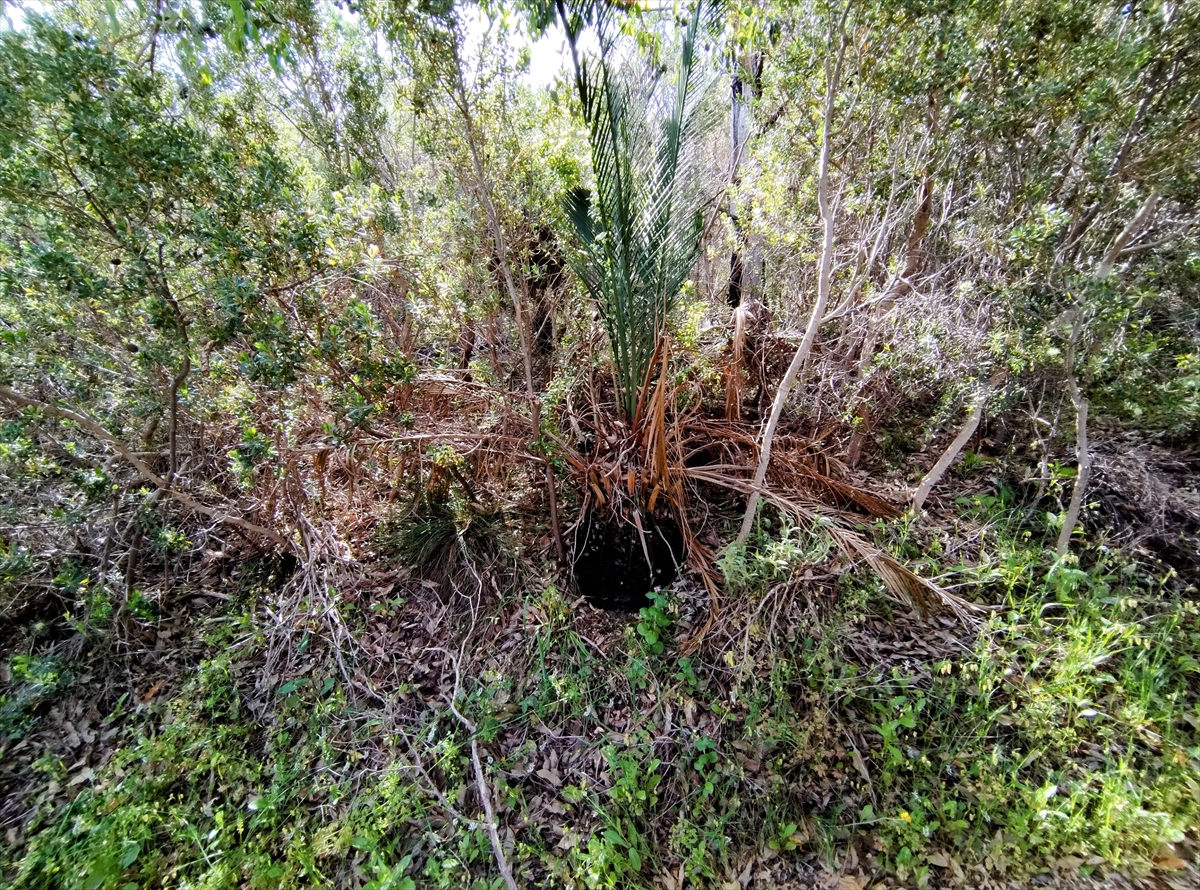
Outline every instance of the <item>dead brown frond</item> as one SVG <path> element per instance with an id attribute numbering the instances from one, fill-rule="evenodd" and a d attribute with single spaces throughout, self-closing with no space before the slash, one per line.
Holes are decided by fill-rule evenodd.
<path id="1" fill-rule="evenodd" d="M 835 474 L 843 469 L 834 464 L 823 451 L 811 447 L 809 443 L 790 437 L 778 436 L 772 460 L 772 469 L 768 474 L 768 484 L 785 491 L 801 488 L 820 502 L 843 509 L 857 509 L 874 518 L 896 518 L 903 514 L 898 507 L 883 498 L 840 479 Z"/>
<path id="2" fill-rule="evenodd" d="M 822 526 L 830 535 L 840 551 L 849 558 L 863 560 L 875 571 L 890 592 L 910 604 L 922 615 L 930 615 L 948 611 L 964 622 L 972 622 L 981 608 L 946 591 L 903 566 L 898 560 L 870 543 L 847 525 L 857 519 L 852 515 L 806 500 L 803 492 L 799 493 L 799 499 L 781 493 L 779 489 L 759 488 L 757 494 L 796 521 L 810 527 Z M 725 468 L 689 468 L 685 471 L 690 479 L 749 495 L 755 491 L 752 481 L 744 475 L 734 475 Z"/>
<path id="3" fill-rule="evenodd" d="M 680 405 L 698 403 L 683 397 L 685 384 L 673 383 L 668 371 L 670 359 L 665 338 L 659 345 L 632 422 L 629 426 L 594 404 L 592 416 L 570 414 L 565 423 L 573 431 L 590 430 L 591 448 L 577 448 L 556 438 L 583 501 L 576 529 L 590 512 L 627 517 L 629 524 L 638 527 L 644 549 L 643 516 L 669 516 L 678 528 L 689 568 L 701 579 L 709 600 L 708 619 L 683 645 L 684 652 L 694 652 L 717 620 L 722 588 L 711 541 L 701 539 L 696 522 L 714 504 L 714 490 L 748 497 L 755 492 L 800 524 L 827 527 L 834 544 L 846 558 L 867 564 L 881 579 L 889 592 L 923 615 L 948 613 L 965 622 L 973 621 L 977 607 L 915 574 L 854 529 L 865 519 L 892 519 L 901 515 L 901 509 L 886 498 L 854 483 L 844 465 L 829 453 L 828 447 L 796 434 L 782 433 L 777 440 L 775 458 L 766 484 L 756 489 L 751 478 L 758 454 L 758 438 L 751 424 L 706 416 L 699 408 L 680 409 Z"/>
<path id="4" fill-rule="evenodd" d="M 899 562 L 896 558 L 870 543 L 857 533 L 836 524 L 827 526 L 828 532 L 843 552 L 857 554 L 871 567 L 892 594 L 913 605 L 923 617 L 949 611 L 965 624 L 977 621 L 977 615 L 983 611 L 982 607 L 961 598 L 919 576 Z"/>

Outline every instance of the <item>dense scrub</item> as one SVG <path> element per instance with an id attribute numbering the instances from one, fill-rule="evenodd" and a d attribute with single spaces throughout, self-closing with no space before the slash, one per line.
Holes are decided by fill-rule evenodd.
<path id="1" fill-rule="evenodd" d="M 145 4 L 74 1 L 48 9 L 7 6 L 0 58 L 0 871 L 16 887 L 708 887 L 1104 885 L 1190 886 L 1200 807 L 1200 496 L 1194 440 L 1200 429 L 1200 48 L 1197 4 L 700 4 L 670 12 L 596 3 L 430 4 L 280 0 Z"/>

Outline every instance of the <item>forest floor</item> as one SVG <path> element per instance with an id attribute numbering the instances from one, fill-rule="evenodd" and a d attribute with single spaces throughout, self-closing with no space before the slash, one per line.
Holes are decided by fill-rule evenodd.
<path id="1" fill-rule="evenodd" d="M 1093 519 L 1107 507 L 1131 520 L 1121 549 L 1094 536 L 1079 559 L 1056 560 L 1029 534 L 1029 511 L 1015 506 L 999 462 L 979 456 L 957 471 L 924 519 L 876 525 L 876 539 L 927 577 L 991 607 L 978 621 L 916 614 L 814 531 L 760 524 L 755 547 L 720 557 L 726 589 L 720 612 L 695 649 L 711 605 L 702 585 L 687 571 L 634 612 L 600 610 L 571 592 L 550 563 L 530 559 L 548 543 L 521 541 L 511 523 L 496 521 L 456 536 L 464 559 L 419 573 L 406 566 L 404 527 L 382 506 L 346 519 L 347 555 L 335 564 L 306 565 L 234 544 L 145 584 L 156 591 L 98 628 L 53 612 L 56 600 L 8 612 L 4 636 L 0 804 L 3 874 L 18 887 L 501 887 L 489 821 L 518 887 L 858 888 L 903 886 L 1184 888 L 1200 886 L 1193 856 L 1200 802 L 1200 623 L 1186 537 L 1129 510 L 1129 467 L 1188 467 L 1188 454 L 1161 451 L 1157 461 L 1122 459 L 1144 445 L 1126 442 L 1102 453 Z M 1163 470 L 1152 477 L 1186 514 L 1194 483 Z"/>

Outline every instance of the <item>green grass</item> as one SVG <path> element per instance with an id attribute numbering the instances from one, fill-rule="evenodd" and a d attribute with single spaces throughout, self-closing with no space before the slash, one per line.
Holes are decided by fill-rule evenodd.
<path id="1" fill-rule="evenodd" d="M 1200 630 L 1195 603 L 1156 597 L 1132 578 L 1109 574 L 1102 563 L 1089 573 L 1058 564 L 1038 591 L 1009 601 L 989 622 L 975 651 L 959 663 L 941 663 L 928 690 L 899 675 L 887 678 L 868 692 L 857 691 L 848 699 L 877 715 L 879 820 L 898 871 L 918 869 L 931 853 L 951 853 L 965 860 L 1037 868 L 1071 855 L 1086 862 L 1096 856 L 1114 865 L 1146 865 L 1162 845 L 1182 841 L 1200 818 L 1200 711 L 1196 694 Z"/>
<path id="2" fill-rule="evenodd" d="M 829 556 L 819 534 L 763 529 L 748 551 L 728 552 L 721 562 L 739 590 L 715 649 L 684 657 L 675 644 L 681 604 L 673 593 L 658 593 L 602 657 L 556 588 L 544 585 L 494 608 L 518 618 L 509 635 L 478 646 L 458 705 L 476 723 L 494 797 L 512 836 L 509 856 L 524 885 L 650 888 L 662 872 L 683 873 L 694 887 L 718 887 L 751 859 L 841 861 L 850 842 L 869 854 L 868 871 L 915 885 L 979 864 L 1015 879 L 1052 868 L 1147 870 L 1170 844 L 1195 835 L 1200 805 L 1200 611 L 1175 579 L 1103 547 L 1061 562 L 1044 553 L 1013 512 L 991 503 L 972 565 L 942 566 L 937 533 L 897 525 L 890 546 L 999 605 L 964 650 L 907 659 L 887 670 L 855 650 L 893 607 L 873 577 L 848 567 L 824 588 L 788 582 Z M 386 728 L 379 711 L 354 702 L 331 665 L 322 663 L 277 687 L 264 718 L 247 706 L 256 681 L 256 636 L 244 617 L 235 632 L 241 647 L 223 638 L 178 698 L 65 805 L 39 813 L 6 873 L 23 888 L 266 887 L 472 888 L 494 886 L 496 874 L 486 833 L 446 809 L 477 819 L 466 735 L 436 694 Z M 67 765 L 43 760 L 46 781 L 68 782 Z"/>

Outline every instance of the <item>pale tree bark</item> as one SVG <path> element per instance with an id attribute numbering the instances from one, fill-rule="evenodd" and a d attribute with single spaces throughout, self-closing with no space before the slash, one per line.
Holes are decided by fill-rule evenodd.
<path id="1" fill-rule="evenodd" d="M 985 389 L 972 403 L 965 423 L 958 435 L 925 477 L 912 495 L 911 504 L 915 513 L 919 516 L 925 501 L 932 489 L 939 481 L 977 430 L 982 416 L 982 408 L 988 394 Z"/>
<path id="2" fill-rule="evenodd" d="M 1068 552 L 1071 538 L 1082 508 L 1082 503 L 1090 475 L 1091 463 L 1087 431 L 1087 424 L 1089 405 L 1088 400 L 1083 396 L 1072 370 L 1067 379 L 1069 392 L 1076 410 L 1077 444 L 1077 457 L 1078 463 L 1076 479 L 1069 505 L 1058 539 L 1056 549 L 1058 556 L 1064 556 Z"/>
<path id="3" fill-rule="evenodd" d="M 1157 189 L 1152 189 L 1129 224 L 1120 232 L 1095 268 L 1093 275 L 1095 279 L 1102 280 L 1108 277 L 1124 250 L 1129 244 L 1145 227 L 1157 207 L 1160 195 Z"/>
<path id="4" fill-rule="evenodd" d="M 930 156 L 937 131 L 937 104 L 931 95 L 927 108 L 927 131 L 918 148 L 917 156 L 925 170 L 918 194 L 910 232 L 905 242 L 905 264 L 894 273 L 879 296 L 873 299 L 864 334 L 857 345 L 844 351 L 855 365 L 860 387 L 859 406 L 856 412 L 858 421 L 852 432 L 846 455 L 846 463 L 852 469 L 856 467 L 872 426 L 871 406 L 865 395 L 869 368 L 874 358 L 877 339 L 884 320 L 895 305 L 897 297 L 913 290 L 912 280 L 920 270 L 924 259 L 924 240 L 932 217 L 933 185 Z M 858 291 L 865 283 L 874 266 L 882 244 L 891 237 L 889 221 L 896 192 L 898 170 L 893 167 L 891 195 L 871 251 L 862 271 L 852 283 L 843 305 L 847 314 Z"/>
<path id="5" fill-rule="evenodd" d="M 823 319 L 829 296 L 834 246 L 835 207 L 830 191 L 830 140 L 835 102 L 845 51 L 844 22 L 849 9 L 847 5 L 838 27 L 839 42 L 836 59 L 825 58 L 826 89 L 821 130 L 821 143 L 818 172 L 818 203 L 823 225 L 823 241 L 819 267 L 817 299 L 804 336 L 777 391 L 769 418 L 763 432 L 758 463 L 752 485 L 754 492 L 750 495 L 737 542 L 744 543 L 750 534 L 759 504 L 758 490 L 762 488 L 769 465 L 773 438 L 787 399 L 806 362 Z"/>
<path id="6" fill-rule="evenodd" d="M 484 811 L 485 820 L 482 824 L 488 835 L 498 870 L 508 890 L 519 890 L 505 853 L 499 831 L 500 825 L 495 809 L 479 751 L 477 726 L 459 711 L 456 704 L 461 688 L 460 664 L 463 660 L 462 650 L 456 659 L 446 650 L 440 650 L 453 659 L 455 675 L 455 684 L 453 695 L 448 698 L 449 707 L 455 717 L 469 733 L 470 739 L 471 761 L 476 782 L 476 791 Z"/>
<path id="7" fill-rule="evenodd" d="M 1077 472 L 1072 494 L 1057 542 L 1056 551 L 1060 557 L 1068 553 L 1071 537 L 1078 522 L 1090 476 L 1091 462 L 1087 428 L 1089 405 L 1076 378 L 1075 361 L 1077 344 L 1081 333 L 1082 320 L 1077 320 L 1072 331 L 1066 357 L 1067 386 L 1076 414 L 1076 430 Z M 1123 251 L 1134 238 L 1145 229 L 1157 206 L 1160 196 L 1157 189 L 1152 189 L 1134 216 L 1116 237 L 1093 271 L 1093 278 L 1098 281 L 1106 279 L 1112 272 Z"/>

